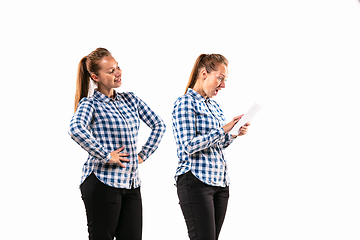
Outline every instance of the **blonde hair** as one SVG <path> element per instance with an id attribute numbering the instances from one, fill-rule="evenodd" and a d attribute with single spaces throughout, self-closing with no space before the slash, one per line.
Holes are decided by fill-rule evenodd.
<path id="1" fill-rule="evenodd" d="M 90 84 L 91 74 L 93 74 L 97 75 L 101 67 L 99 66 L 99 62 L 103 57 L 107 56 L 111 56 L 111 54 L 107 49 L 103 48 L 97 48 L 97 49 L 93 51 L 88 55 L 82 58 L 79 63 L 78 68 L 76 84 L 75 101 L 74 111 L 76 111 L 77 107 L 79 103 L 82 98 L 87 97 L 89 89 Z"/>
<path id="2" fill-rule="evenodd" d="M 228 67 L 228 61 L 223 55 L 219 54 L 200 54 L 196 60 L 192 70 L 185 91 L 185 95 L 186 93 L 188 88 L 193 88 L 195 85 L 199 74 L 201 70 L 201 69 L 205 68 L 208 73 L 211 73 L 212 71 L 216 71 L 219 64 L 223 64 Z"/>

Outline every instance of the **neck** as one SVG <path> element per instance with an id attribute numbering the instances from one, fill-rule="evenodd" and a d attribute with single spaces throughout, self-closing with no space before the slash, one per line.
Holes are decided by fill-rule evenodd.
<path id="1" fill-rule="evenodd" d="M 110 98 L 114 98 L 115 96 L 115 90 L 112 88 L 108 89 L 102 88 L 100 88 L 100 85 L 98 89 L 99 91 L 100 92 Z"/>
<path id="2" fill-rule="evenodd" d="M 198 80 L 194 87 L 193 86 L 193 90 L 197 92 L 206 99 L 208 98 L 205 92 L 202 87 L 203 86 L 199 86 L 199 84 L 196 84 L 199 82 Z"/>

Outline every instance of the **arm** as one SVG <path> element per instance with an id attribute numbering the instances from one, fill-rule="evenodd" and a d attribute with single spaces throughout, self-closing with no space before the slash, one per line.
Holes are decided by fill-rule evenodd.
<path id="1" fill-rule="evenodd" d="M 223 141 L 222 142 L 222 143 L 224 149 L 228 147 L 236 138 L 237 136 L 234 137 L 234 136 L 228 133 L 227 133 Z"/>
<path id="2" fill-rule="evenodd" d="M 93 136 L 88 129 L 94 114 L 94 109 L 90 101 L 85 99 L 79 103 L 79 106 L 71 120 L 69 130 L 68 132 L 72 139 L 76 142 L 85 150 L 92 156 L 100 160 L 105 163 L 111 159 L 111 155 L 109 151 L 102 147 Z"/>
<path id="3" fill-rule="evenodd" d="M 172 116 L 174 131 L 184 150 L 188 154 L 192 154 L 202 150 L 210 147 L 218 143 L 223 140 L 225 136 L 225 130 L 221 127 L 212 130 L 206 134 L 197 136 L 196 132 L 196 111 L 190 99 L 184 98 L 179 102 L 175 104 Z"/>
<path id="4" fill-rule="evenodd" d="M 144 161 L 151 156 L 158 147 L 165 132 L 166 128 L 166 127 L 162 119 L 153 111 L 149 108 L 145 102 L 135 96 L 133 96 L 137 98 L 138 104 L 138 111 L 140 119 L 149 127 L 152 129 L 152 130 L 149 137 L 147 141 L 142 148 L 142 149 L 138 154 L 139 158 L 139 162 Z"/>
<path id="5" fill-rule="evenodd" d="M 230 135 L 228 132 L 226 135 L 225 142 L 224 140 L 223 147 L 225 148 L 229 146 L 234 140 L 235 139 L 239 136 L 243 136 L 244 135 L 248 132 L 248 127 L 252 124 L 249 122 L 240 128 L 240 130 L 239 135 Z M 223 127 L 226 128 L 226 126 L 234 122 L 234 123 L 233 127 L 236 123 L 236 122 L 240 120 L 243 115 L 242 115 L 233 119 L 233 121 Z M 229 132 L 231 130 L 230 128 Z"/>

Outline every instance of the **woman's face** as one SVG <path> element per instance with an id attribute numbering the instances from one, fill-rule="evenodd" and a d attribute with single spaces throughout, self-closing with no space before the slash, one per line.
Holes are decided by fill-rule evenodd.
<path id="1" fill-rule="evenodd" d="M 111 56 L 108 56 L 104 57 L 100 60 L 99 65 L 101 68 L 96 76 L 94 73 L 91 77 L 98 83 L 98 87 L 100 91 L 104 90 L 108 93 L 111 89 L 120 87 L 122 85 L 121 78 L 122 72 L 116 60 Z"/>
<path id="2" fill-rule="evenodd" d="M 223 88 L 225 88 L 225 83 L 226 79 L 228 76 L 228 70 L 225 64 L 219 64 L 221 65 L 217 66 L 218 70 L 206 74 L 206 77 L 203 83 L 203 90 L 207 98 L 211 98 L 217 95 L 219 91 Z"/>

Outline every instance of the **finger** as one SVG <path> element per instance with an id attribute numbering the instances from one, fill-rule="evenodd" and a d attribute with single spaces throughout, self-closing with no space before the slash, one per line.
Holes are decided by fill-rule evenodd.
<path id="1" fill-rule="evenodd" d="M 240 121 L 241 118 L 237 117 L 233 119 L 233 122 L 236 123 L 239 121 Z"/>
<path id="2" fill-rule="evenodd" d="M 246 126 L 242 126 L 240 130 L 240 131 L 244 131 L 243 132 L 248 130 L 248 127 Z"/>
<path id="3" fill-rule="evenodd" d="M 238 136 L 242 136 L 246 134 L 246 132 L 244 133 L 245 132 L 240 132 Z"/>
<path id="4" fill-rule="evenodd" d="M 236 117 L 235 116 L 233 120 L 235 120 L 239 121 L 242 117 L 244 114 L 241 115 Z"/>
<path id="5" fill-rule="evenodd" d="M 123 156 L 129 156 L 129 154 L 127 153 L 119 153 L 119 156 L 125 157 Z"/>
<path id="6" fill-rule="evenodd" d="M 240 129 L 239 136 L 245 135 L 247 132 L 247 127 L 242 126 Z"/>
<path id="7" fill-rule="evenodd" d="M 124 147 L 122 147 L 116 150 L 118 153 L 119 153 L 124 150 Z"/>
<path id="8" fill-rule="evenodd" d="M 125 164 L 124 166 L 119 160 L 118 164 L 121 166 L 119 167 L 125 168 Z"/>
<path id="9" fill-rule="evenodd" d="M 130 160 L 129 159 L 120 157 L 120 159 L 119 157 L 120 161 L 125 162 L 129 162 Z"/>
<path id="10" fill-rule="evenodd" d="M 243 126 L 250 126 L 251 124 L 252 123 L 248 122 Z"/>

